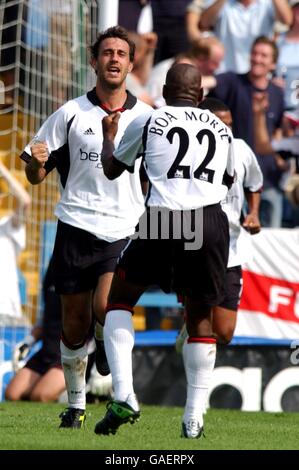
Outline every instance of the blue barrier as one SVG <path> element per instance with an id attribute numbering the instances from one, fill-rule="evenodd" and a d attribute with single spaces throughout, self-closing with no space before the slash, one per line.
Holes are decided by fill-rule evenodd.
<path id="1" fill-rule="evenodd" d="M 137 306 L 152 307 L 158 307 L 162 308 L 167 307 L 176 308 L 181 307 L 182 309 L 182 304 L 177 301 L 177 297 L 176 294 L 166 294 L 161 291 L 156 291 L 158 292 L 145 292 L 141 297 L 138 302 Z"/>
<path id="2" fill-rule="evenodd" d="M 149 331 L 139 331 L 135 333 L 135 346 L 174 346 L 176 338 L 178 334 L 178 330 L 151 330 Z M 293 340 L 291 339 L 272 339 L 260 337 L 239 337 L 235 336 L 232 340 L 229 346 L 287 346 L 289 347 Z"/>
<path id="3" fill-rule="evenodd" d="M 26 305 L 27 303 L 27 283 L 26 279 L 24 275 L 20 269 L 18 269 L 18 279 L 20 295 L 21 305 Z"/>

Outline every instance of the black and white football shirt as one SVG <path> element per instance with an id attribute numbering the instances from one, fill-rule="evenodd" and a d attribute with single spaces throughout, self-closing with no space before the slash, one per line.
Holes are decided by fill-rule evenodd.
<path id="1" fill-rule="evenodd" d="M 227 189 L 223 182 L 232 183 L 234 172 L 234 160 L 231 130 L 224 125 L 222 121 L 209 111 L 202 110 L 180 101 L 173 106 L 166 106 L 144 116 L 140 116 L 129 125 L 118 148 L 113 152 L 118 164 L 122 163 L 129 171 L 133 171 L 136 158 L 143 156 L 145 161 L 146 169 L 150 183 L 150 188 L 147 200 L 147 206 L 164 207 L 171 210 L 189 210 L 218 203 L 226 197 Z"/>
<path id="2" fill-rule="evenodd" d="M 91 233 L 101 239 L 111 242 L 126 237 L 133 233 L 140 216 L 144 210 L 144 202 L 139 179 L 139 172 L 140 160 L 136 166 L 136 170 L 132 175 L 126 172 L 114 181 L 109 181 L 104 175 L 100 158 L 103 138 L 102 133 L 102 120 L 109 112 L 98 100 L 95 89 L 85 95 L 69 101 L 48 118 L 37 133 L 34 140 L 46 141 L 51 155 L 45 166 L 47 173 L 56 167 L 60 175 L 61 191 L 61 198 L 56 207 L 55 214 L 62 222 L 78 227 Z M 127 99 L 121 111 L 118 132 L 115 139 L 115 147 L 117 147 L 125 129 L 131 121 L 139 115 L 153 109 L 127 92 Z M 31 158 L 30 143 L 20 157 L 28 163 Z"/>

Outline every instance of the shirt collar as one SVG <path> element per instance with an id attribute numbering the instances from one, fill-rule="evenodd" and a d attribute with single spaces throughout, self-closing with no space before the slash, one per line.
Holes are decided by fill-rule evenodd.
<path id="1" fill-rule="evenodd" d="M 177 99 L 179 100 L 175 100 L 168 106 L 183 107 L 193 107 L 197 108 L 196 104 L 194 104 L 191 100 Z"/>
<path id="2" fill-rule="evenodd" d="M 127 90 L 126 89 L 127 95 L 127 97 L 125 102 L 122 107 L 117 109 L 111 110 L 103 103 L 100 101 L 96 93 L 96 89 L 95 87 L 87 93 L 87 97 L 88 99 L 93 105 L 101 107 L 103 110 L 107 112 L 107 114 L 111 114 L 113 112 L 124 112 L 125 110 L 132 109 L 135 105 L 137 101 L 137 98 L 133 95 Z"/>

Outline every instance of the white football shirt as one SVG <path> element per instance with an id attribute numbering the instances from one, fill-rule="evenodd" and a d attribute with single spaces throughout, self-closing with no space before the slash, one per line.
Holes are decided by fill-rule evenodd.
<path id="1" fill-rule="evenodd" d="M 111 242 L 133 234 L 139 219 L 144 210 L 144 200 L 141 189 L 139 177 L 140 160 L 136 166 L 136 171 L 132 175 L 126 172 L 114 181 L 109 181 L 104 175 L 100 158 L 103 138 L 102 131 L 102 120 L 109 112 L 98 100 L 95 89 L 85 95 L 69 101 L 48 118 L 38 132 L 34 139 L 47 142 L 50 153 L 49 159 L 45 167 L 49 173 L 55 166 L 60 174 L 61 192 L 61 198 L 56 207 L 55 214 L 62 222 L 75 226 L 95 235 L 99 238 Z M 126 101 L 121 110 L 118 132 L 115 139 L 115 146 L 117 147 L 126 127 L 137 116 L 153 108 L 138 100 L 128 92 Z M 20 157 L 27 162 L 31 159 L 30 143 Z"/>
<path id="2" fill-rule="evenodd" d="M 172 106 L 165 106 L 151 113 L 139 117 L 128 126 L 119 146 L 114 153 L 114 157 L 126 167 L 129 171 L 133 171 L 136 158 L 143 156 L 150 185 L 147 201 L 148 206 L 162 207 L 172 210 L 190 210 L 218 203 L 225 198 L 228 189 L 223 183 L 223 179 L 231 184 L 234 173 L 234 161 L 231 131 L 212 112 L 194 107 L 189 102 L 181 101 Z"/>
<path id="3" fill-rule="evenodd" d="M 222 208 L 226 213 L 229 221 L 230 243 L 228 267 L 238 266 L 243 264 L 250 256 L 250 236 L 248 232 L 243 229 L 240 222 L 241 214 L 245 199 L 244 190 L 252 192 L 257 192 L 262 189 L 263 181 L 262 173 L 254 153 L 244 140 L 234 138 L 233 143 L 235 159 L 235 164 L 236 178 L 234 183 L 228 192 L 226 197 L 222 202 Z"/>

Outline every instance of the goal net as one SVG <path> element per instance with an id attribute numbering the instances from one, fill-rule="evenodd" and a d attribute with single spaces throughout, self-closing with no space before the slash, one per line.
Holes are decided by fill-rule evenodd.
<path id="1" fill-rule="evenodd" d="M 88 46 L 95 40 L 98 30 L 99 7 L 101 0 L 0 0 L 0 159 L 22 183 L 31 196 L 32 202 L 26 225 L 27 244 L 19 259 L 19 268 L 24 277 L 25 284 L 24 295 L 22 299 L 24 319 L 32 324 L 40 314 L 41 305 L 40 296 L 42 277 L 51 252 L 55 230 L 54 209 L 58 197 L 57 190 L 56 172 L 52 172 L 41 185 L 33 186 L 29 185 L 25 178 L 24 165 L 19 157 L 25 146 L 31 139 L 43 121 L 67 100 L 82 94 L 94 85 L 95 79 L 89 65 L 89 57 Z M 0 218 L 14 209 L 14 197 L 10 193 L 0 199 Z M 0 324 L 0 365 L 9 353 L 6 347 L 5 332 L 9 327 Z M 0 373 L 0 401 L 2 377 Z"/>

